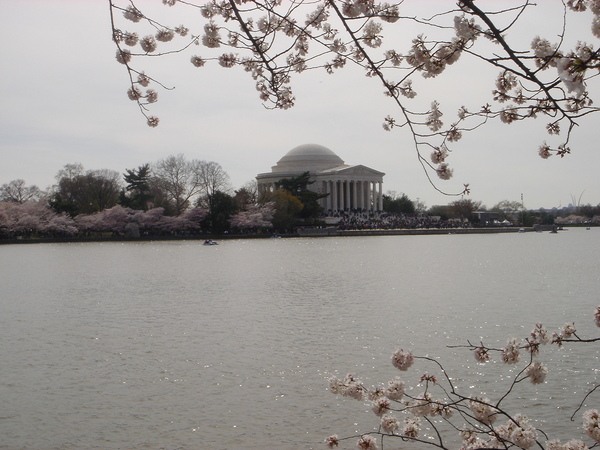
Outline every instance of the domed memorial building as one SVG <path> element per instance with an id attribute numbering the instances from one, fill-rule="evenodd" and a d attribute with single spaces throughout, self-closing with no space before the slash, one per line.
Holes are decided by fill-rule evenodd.
<path id="1" fill-rule="evenodd" d="M 308 171 L 313 182 L 308 188 L 320 194 L 330 194 L 320 200 L 322 207 L 329 213 L 341 210 L 381 211 L 383 207 L 382 186 L 384 173 L 362 165 L 347 165 L 338 155 L 328 148 L 317 144 L 305 144 L 294 148 L 284 155 L 269 172 L 256 175 L 259 193 L 275 190 L 275 184 L 282 179 L 296 177 Z"/>

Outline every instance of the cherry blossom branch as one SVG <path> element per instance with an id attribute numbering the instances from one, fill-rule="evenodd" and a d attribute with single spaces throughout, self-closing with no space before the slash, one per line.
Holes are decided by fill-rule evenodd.
<path id="1" fill-rule="evenodd" d="M 546 84 L 540 81 L 534 73 L 530 71 L 528 67 L 523 63 L 521 58 L 517 56 L 512 48 L 508 45 L 501 32 L 483 11 L 476 6 L 472 0 L 462 0 L 463 3 L 488 26 L 495 39 L 502 47 L 509 56 L 510 60 L 514 62 L 523 72 L 520 76 L 535 83 L 542 90 L 558 111 L 560 111 L 571 121 L 570 117 L 566 115 L 558 103 L 551 94 Z M 493 60 L 488 61 L 495 65 Z M 511 70 L 505 67 L 504 66 L 505 70 Z"/>
<path id="2" fill-rule="evenodd" d="M 385 387 L 366 388 L 354 375 L 348 375 L 342 380 L 333 376 L 328 383 L 332 393 L 360 400 L 368 401 L 373 412 L 381 418 L 377 431 L 360 435 L 357 445 L 363 449 L 374 449 L 378 447 L 375 437 L 379 436 L 382 447 L 390 438 L 419 443 L 427 443 L 433 447 L 447 448 L 444 442 L 445 437 L 438 424 L 429 417 L 438 417 L 462 436 L 463 449 L 470 450 L 481 448 L 505 448 L 516 447 L 526 449 L 534 447 L 551 450 L 587 449 L 600 445 L 600 412 L 592 409 L 583 412 L 583 430 L 595 442 L 589 447 L 579 440 L 571 440 L 562 446 L 558 440 L 551 441 L 548 433 L 533 426 L 530 419 L 521 413 L 512 415 L 501 405 L 514 391 L 515 386 L 528 378 L 532 384 L 543 384 L 548 368 L 534 359 L 540 353 L 540 345 L 554 343 L 560 346 L 564 342 L 595 342 L 599 339 L 582 339 L 577 334 L 573 323 L 568 323 L 551 336 L 541 324 L 537 324 L 523 344 L 511 338 L 504 348 L 496 349 L 474 344 L 449 346 L 453 348 L 466 348 L 474 351 L 477 362 L 488 362 L 490 351 L 500 352 L 504 364 L 519 364 L 521 351 L 527 351 L 529 359 L 512 378 L 510 384 L 496 402 L 474 395 L 459 392 L 441 363 L 436 358 L 415 356 L 409 351 L 398 349 L 392 356 L 392 364 L 400 371 L 407 371 L 419 360 L 434 365 L 442 375 L 440 381 L 434 374 L 426 373 L 421 376 L 419 385 L 424 385 L 424 390 L 419 396 L 406 393 L 404 382 L 398 376 Z M 580 411 L 586 401 L 600 386 L 596 385 L 583 399 L 571 418 Z M 336 447 L 341 439 L 334 435 L 325 440 L 330 447 Z M 432 434 L 421 435 L 420 421 L 426 421 Z M 455 412 L 467 425 L 457 426 L 452 418 Z M 594 312 L 594 321 L 600 328 L 600 306 Z M 408 414 L 402 427 L 400 421 L 392 413 Z M 439 388 L 445 397 L 437 400 L 433 392 Z M 496 425 L 500 418 L 508 420 L 505 424 Z M 540 434 L 546 440 L 546 447 L 540 439 Z"/>
<path id="3" fill-rule="evenodd" d="M 582 400 L 579 405 L 573 413 L 570 418 L 571 421 L 573 421 L 575 416 L 580 409 L 582 408 L 585 403 L 587 399 L 591 394 L 595 392 L 596 389 L 600 388 L 600 385 L 597 385 L 586 394 Z"/>
<path id="4" fill-rule="evenodd" d="M 225 68 L 240 66 L 250 73 L 265 107 L 285 109 L 294 106 L 295 98 L 292 91 L 291 74 L 320 69 L 330 74 L 352 62 L 366 71 L 368 77 L 377 79 L 399 112 L 399 121 L 388 115 L 384 121 L 384 129 L 404 128 L 409 131 L 419 164 L 430 184 L 439 192 L 449 195 L 460 195 L 470 192 L 467 184 L 460 193 L 451 194 L 439 188 L 433 180 L 432 174 L 443 180 L 451 179 L 453 172 L 446 159 L 452 154 L 449 145 L 458 141 L 464 133 L 475 131 L 495 118 L 507 124 L 544 115 L 552 118 L 546 129 L 550 135 L 559 135 L 561 122 L 566 123 L 565 140 L 556 147 L 543 143 L 537 150 L 542 159 L 555 154 L 563 157 L 570 153 L 569 142 L 579 118 L 600 110 L 593 105 L 586 84 L 591 82 L 600 66 L 600 48 L 580 43 L 570 52 L 564 52 L 567 11 L 578 13 L 587 8 L 593 13 L 592 33 L 600 38 L 600 7 L 595 0 L 566 0 L 563 4 L 563 21 L 558 44 L 554 45 L 544 38 L 536 37 L 529 50 L 523 51 L 509 44 L 507 33 L 536 5 L 529 0 L 485 12 L 474 0 L 459 1 L 458 8 L 449 7 L 426 18 L 404 13 L 405 2 L 390 4 L 372 0 L 350 0 L 240 1 L 236 0 L 195 2 L 178 0 L 163 0 L 164 4 L 198 8 L 205 19 L 203 35 L 192 35 L 189 41 L 170 49 L 158 49 L 157 45 L 188 33 L 185 27 L 171 27 L 145 15 L 130 0 L 127 7 L 118 5 L 116 0 L 109 0 L 113 38 L 117 47 L 117 60 L 126 66 L 130 83 L 129 98 L 135 101 L 150 126 L 157 126 L 158 118 L 148 115 L 150 103 L 157 101 L 155 90 L 141 91 L 150 82 L 163 84 L 131 67 L 132 58 L 162 56 L 184 51 L 194 44 L 201 44 L 211 51 L 226 46 L 237 52 L 206 57 L 192 56 L 191 63 L 200 68 L 208 61 L 216 61 Z M 432 101 L 428 110 L 414 111 L 407 105 L 417 95 L 412 86 L 412 78 L 419 73 L 428 79 L 440 76 L 448 66 L 458 61 L 462 54 L 502 70 L 495 83 L 492 100 L 476 111 L 461 107 L 456 121 L 445 126 L 442 120 L 442 108 L 437 101 Z M 383 24 L 394 24 L 400 21 L 409 21 L 440 33 L 451 33 L 450 37 L 430 39 L 423 33 L 415 37 L 407 51 L 379 50 L 386 37 Z M 132 23 L 147 22 L 156 33 L 139 39 L 136 33 L 121 32 L 115 25 L 117 11 Z M 485 37 L 502 47 L 502 55 L 490 54 L 476 42 L 479 37 Z M 120 44 L 133 47 L 141 45 L 143 53 L 134 53 Z M 556 71 L 556 75 L 544 78 L 544 70 Z M 425 149 L 433 150 L 429 158 L 423 154 Z M 391 72 L 400 82 L 387 79 Z M 299 17 L 308 10 L 305 21 Z M 221 38 L 221 33 L 228 33 L 228 39 Z M 453 19 L 453 26 L 444 21 Z"/>

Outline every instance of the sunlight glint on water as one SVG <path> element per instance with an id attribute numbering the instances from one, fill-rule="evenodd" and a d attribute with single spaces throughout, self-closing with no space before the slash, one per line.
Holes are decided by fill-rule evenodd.
<path id="1" fill-rule="evenodd" d="M 553 329 L 572 319 L 581 333 L 598 335 L 590 314 L 598 304 L 600 231 L 577 229 L 553 235 L 548 233 L 252 240 L 223 240 L 219 246 L 205 247 L 194 241 L 137 243 L 0 245 L 1 292 L 0 299 L 0 401 L 0 448 L 78 449 L 87 448 L 155 448 L 278 449 L 319 448 L 324 436 L 370 431 L 378 421 L 357 401 L 338 398 L 327 392 L 327 377 L 354 372 L 370 384 L 384 383 L 398 374 L 388 359 L 397 347 L 412 348 L 416 353 L 439 357 L 461 387 L 472 387 L 491 398 L 506 386 L 507 366 L 476 364 L 469 351 L 445 347 L 481 339 L 501 347 L 509 336 L 526 337 L 537 321 Z M 598 350 L 593 346 L 547 352 L 544 359 L 552 369 L 546 384 L 534 389 L 529 385 L 515 390 L 514 406 L 544 422 L 554 438 L 576 437 L 577 424 L 556 424 L 559 417 L 569 416 L 592 383 L 598 383 Z M 421 366 L 401 375 L 410 386 L 430 367 Z"/>

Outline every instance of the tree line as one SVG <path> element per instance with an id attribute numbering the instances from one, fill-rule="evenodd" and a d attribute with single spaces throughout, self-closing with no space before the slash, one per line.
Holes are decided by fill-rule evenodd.
<path id="1" fill-rule="evenodd" d="M 127 170 L 122 174 L 110 169 L 86 170 L 80 163 L 66 164 L 56 175 L 56 184 L 45 191 L 20 179 L 3 184 L 0 189 L 0 237 L 59 236 L 88 236 L 94 233 L 109 233 L 134 237 L 142 235 L 186 235 L 203 233 L 220 234 L 232 232 L 241 233 L 266 233 L 291 231 L 299 223 L 316 225 L 322 212 L 317 200 L 322 197 L 308 189 L 310 182 L 308 172 L 294 178 L 282 180 L 276 190 L 259 195 L 256 182 L 250 181 L 237 190 L 232 189 L 228 174 L 218 163 L 187 158 L 180 154 Z"/>
<path id="2" fill-rule="evenodd" d="M 325 196 L 310 189 L 312 183 L 308 172 L 295 177 L 280 180 L 273 191 L 259 193 L 255 180 L 236 190 L 232 189 L 228 173 L 217 163 L 188 158 L 179 153 L 151 164 L 147 163 L 121 173 L 110 169 L 85 170 L 80 163 L 66 164 L 56 175 L 56 184 L 45 191 L 20 179 L 0 185 L 0 237 L 59 236 L 89 236 L 96 233 L 109 233 L 129 237 L 147 236 L 240 233 L 288 233 L 300 226 L 325 226 L 324 212 L 318 201 Z M 471 226 L 506 224 L 525 226 L 544 224 L 600 223 L 600 206 L 584 205 L 557 210 L 541 211 L 526 210 L 521 202 L 505 200 L 488 209 L 481 202 L 463 198 L 444 205 L 435 205 L 428 208 L 419 200 L 411 200 L 406 194 L 389 191 L 383 197 L 383 212 L 361 211 L 341 211 L 334 213 L 341 218 L 342 227 L 399 227 L 464 225 Z"/>
<path id="3" fill-rule="evenodd" d="M 192 207 L 206 206 L 217 191 L 230 192 L 229 176 L 218 163 L 193 159 L 188 161 L 183 154 L 162 159 L 153 164 L 148 163 L 133 169 L 126 169 L 124 175 L 109 169 L 84 171 L 82 164 L 67 164 L 56 175 L 56 183 L 47 194 L 48 201 L 53 210 L 66 213 L 72 217 L 82 214 L 93 214 L 118 205 L 144 211 L 157 207 L 164 208 L 166 216 L 179 216 Z"/>

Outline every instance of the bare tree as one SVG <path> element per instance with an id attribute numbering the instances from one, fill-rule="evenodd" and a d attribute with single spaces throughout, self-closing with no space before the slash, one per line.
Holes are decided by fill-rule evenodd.
<path id="1" fill-rule="evenodd" d="M 210 203 L 210 200 L 216 192 L 228 193 L 231 189 L 229 176 L 225 170 L 221 166 L 221 165 L 215 162 L 200 161 L 199 166 L 199 174 L 201 186 L 201 202 L 206 202 Z"/>
<path id="2" fill-rule="evenodd" d="M 25 180 L 21 179 L 17 179 L 4 184 L 0 187 L 0 201 L 5 201 L 17 203 L 23 203 L 30 200 L 38 200 L 44 193 L 35 185 L 27 186 Z"/>
<path id="3" fill-rule="evenodd" d="M 201 192 L 202 188 L 201 167 L 202 163 L 197 160 L 192 160 L 188 161 L 182 153 L 175 156 L 171 155 L 164 159 L 158 161 L 153 167 L 152 183 L 162 194 L 162 197 L 173 206 L 175 215 L 179 216 L 188 209 L 195 197 Z M 155 199 L 161 197 L 160 195 L 155 194 Z"/>
<path id="4" fill-rule="evenodd" d="M 429 2 L 407 0 L 391 3 L 369 0 L 225 1 L 195 1 L 163 0 L 164 5 L 198 9 L 204 18 L 194 32 L 184 25 L 172 26 L 144 13 L 145 4 L 122 0 L 109 0 L 113 38 L 117 47 L 117 60 L 126 67 L 130 82 L 129 98 L 135 101 L 151 126 L 158 126 L 158 118 L 149 115 L 149 105 L 157 100 L 156 90 L 147 88 L 150 84 L 163 85 L 137 68 L 138 57 L 180 52 L 195 44 L 203 44 L 206 55 L 191 55 L 191 63 L 198 68 L 215 61 L 224 68 L 242 66 L 255 81 L 258 94 L 267 107 L 286 109 L 293 106 L 292 75 L 318 69 L 332 73 L 351 65 L 360 67 L 368 77 L 379 81 L 397 111 L 385 118 L 383 125 L 386 131 L 401 127 L 409 130 L 418 159 L 428 178 L 434 174 L 445 181 L 454 173 L 447 161 L 453 147 L 462 136 L 494 119 L 507 123 L 540 117 L 546 117 L 550 143 L 542 142 L 537 151 L 542 158 L 570 153 L 569 140 L 580 118 L 599 110 L 593 104 L 589 89 L 600 66 L 600 47 L 582 40 L 600 36 L 600 4 L 594 0 L 545 1 L 538 5 L 529 0 L 515 0 L 504 2 L 461 0 L 457 2 L 438 2 L 434 8 Z M 465 80 L 479 75 L 478 67 L 492 66 L 498 75 L 489 79 L 490 98 L 464 98 L 476 104 L 461 106 L 454 119 L 445 121 L 442 102 L 438 99 L 419 103 L 413 82 L 424 77 L 427 82 L 442 75 L 448 67 L 461 60 Z M 540 35 L 531 42 L 521 42 L 512 37 L 520 25 L 534 22 Z M 550 21 L 541 20 L 537 9 L 544 7 L 563 22 L 555 29 L 550 29 Z M 139 39 L 137 32 L 120 28 L 119 15 L 136 24 L 135 29 L 148 34 Z M 576 14 L 588 21 L 592 31 L 572 22 Z M 407 37 L 405 30 L 415 28 L 419 31 Z M 455 194 L 468 193 L 469 187 L 465 185 L 463 191 Z"/>
<path id="5" fill-rule="evenodd" d="M 242 211 L 246 210 L 258 203 L 258 185 L 256 180 L 250 180 L 244 184 L 241 188 L 235 191 L 235 197 L 239 207 Z"/>

